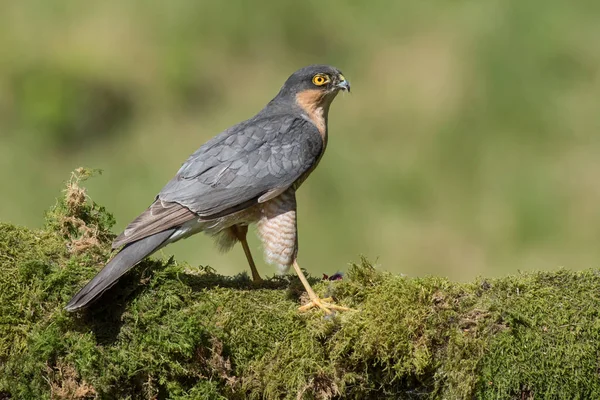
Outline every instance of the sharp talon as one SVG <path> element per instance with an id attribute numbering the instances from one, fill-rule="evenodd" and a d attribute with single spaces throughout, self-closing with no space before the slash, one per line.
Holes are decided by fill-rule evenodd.
<path id="1" fill-rule="evenodd" d="M 351 311 L 352 309 L 346 307 L 340 306 L 333 304 L 331 304 L 332 298 L 321 299 L 317 298 L 312 300 L 308 303 L 298 308 L 298 310 L 302 312 L 307 311 L 315 307 L 321 308 L 326 314 L 330 314 L 334 311 Z"/>
<path id="2" fill-rule="evenodd" d="M 292 264 L 299 278 L 306 290 L 311 300 L 309 303 L 298 308 L 301 312 L 309 310 L 314 307 L 318 307 L 322 309 L 327 315 L 332 314 L 332 310 L 339 311 L 351 311 L 352 309 L 332 304 L 333 301 L 332 296 L 324 299 L 320 299 L 311 287 L 296 260 L 294 260 Z"/>

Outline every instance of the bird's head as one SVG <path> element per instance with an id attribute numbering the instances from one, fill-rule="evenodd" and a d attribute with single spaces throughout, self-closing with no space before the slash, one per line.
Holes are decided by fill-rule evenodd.
<path id="1" fill-rule="evenodd" d="M 295 71 L 286 81 L 275 99 L 294 101 L 299 106 L 306 111 L 315 110 L 320 110 L 325 117 L 331 103 L 337 94 L 341 91 L 346 91 L 350 92 L 350 84 L 343 75 L 340 70 L 332 66 L 326 65 L 311 65 Z"/>
<path id="2" fill-rule="evenodd" d="M 341 90 L 346 91 L 350 91 L 350 85 L 343 75 L 340 70 L 332 66 L 326 65 L 310 65 L 295 72 L 288 78 L 281 90 L 298 93 L 308 90 L 318 91 L 324 95 L 336 94 Z"/>

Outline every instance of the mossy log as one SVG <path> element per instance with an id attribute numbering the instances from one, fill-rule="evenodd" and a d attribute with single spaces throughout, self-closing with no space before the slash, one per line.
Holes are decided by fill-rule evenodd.
<path id="1" fill-rule="evenodd" d="M 275 277 L 255 286 L 246 275 L 225 277 L 206 267 L 194 267 L 172 260 L 146 260 L 102 298 L 96 306 L 84 313 L 70 314 L 62 309 L 70 297 L 94 274 L 110 254 L 112 216 L 88 198 L 78 182 L 86 174 L 83 170 L 68 183 L 65 195 L 48 214 L 46 226 L 39 231 L 0 223 L 0 399 L 246 399 L 318 399 L 341 398 L 372 399 L 600 399 L 600 317 L 600 277 L 599 270 L 539 272 L 458 284 L 439 277 L 411 278 L 380 272 L 365 260 L 351 267 L 342 281 L 314 281 L 316 290 L 355 310 L 326 317 L 320 310 L 300 314 L 296 309 L 303 300 L 303 288 L 294 277 Z"/>

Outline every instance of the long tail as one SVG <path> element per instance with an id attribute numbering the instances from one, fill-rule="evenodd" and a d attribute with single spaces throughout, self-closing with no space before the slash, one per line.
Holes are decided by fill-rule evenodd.
<path id="1" fill-rule="evenodd" d="M 128 271 L 146 257 L 162 247 L 165 243 L 178 228 L 172 228 L 139 240 L 127 245 L 84 287 L 73 297 L 65 307 L 66 310 L 72 312 L 86 307 L 96 300 L 107 290 L 111 287 Z"/>

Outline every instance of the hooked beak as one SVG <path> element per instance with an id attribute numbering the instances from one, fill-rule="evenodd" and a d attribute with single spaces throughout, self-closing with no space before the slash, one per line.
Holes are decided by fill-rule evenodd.
<path id="1" fill-rule="evenodd" d="M 344 90 L 348 92 L 350 92 L 350 84 L 344 77 L 340 77 L 340 81 L 338 82 L 337 86 L 340 90 Z"/>

